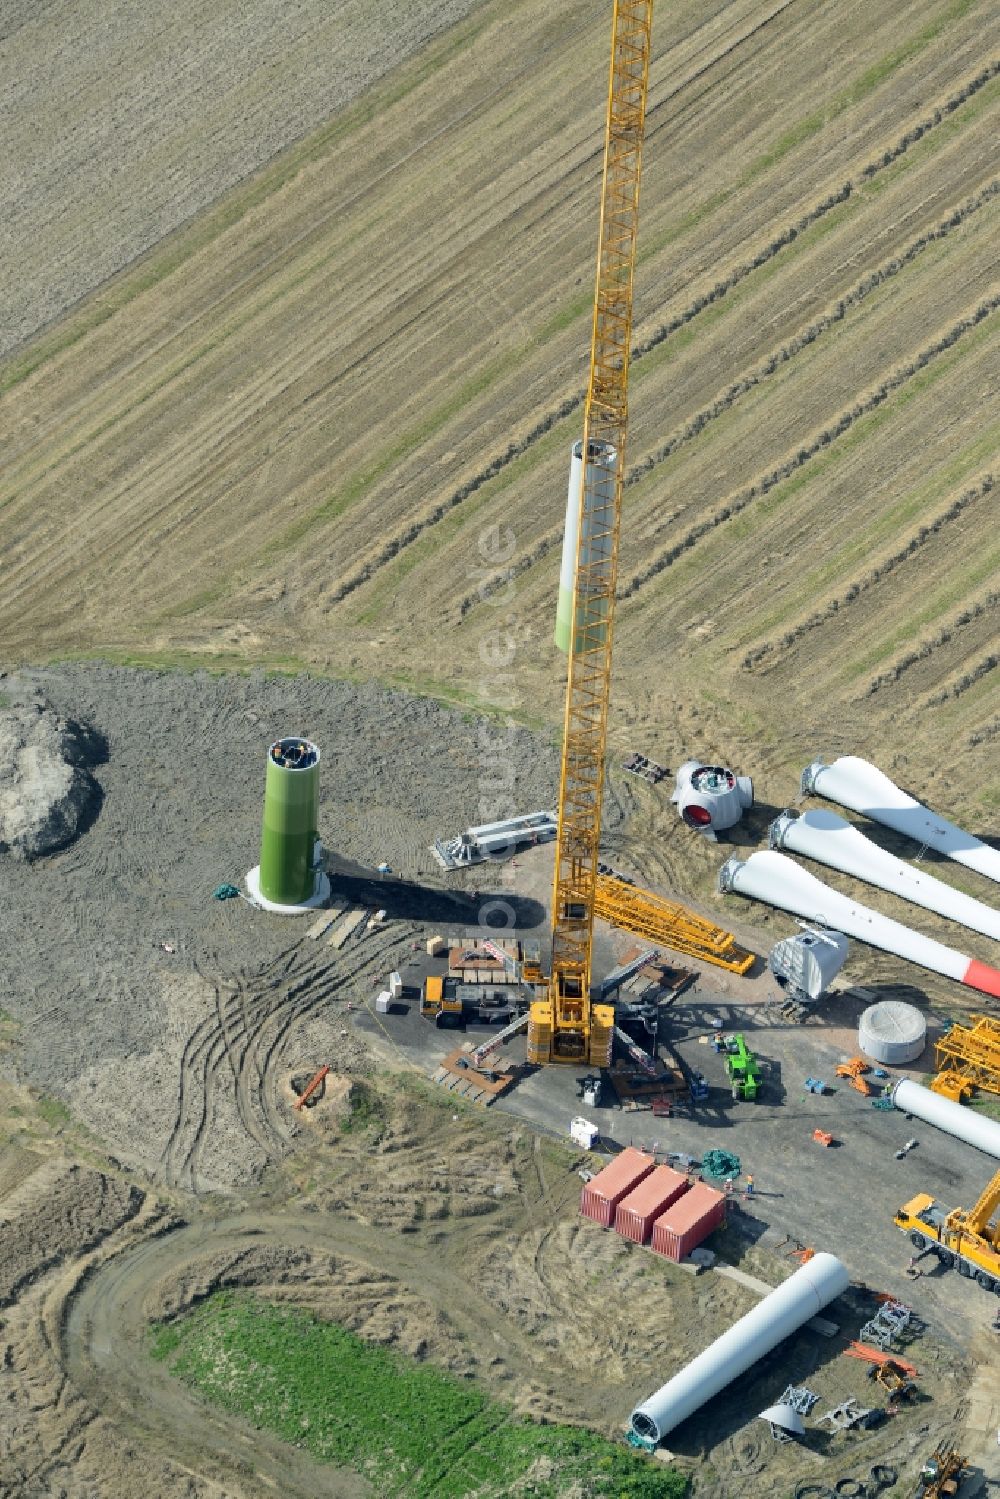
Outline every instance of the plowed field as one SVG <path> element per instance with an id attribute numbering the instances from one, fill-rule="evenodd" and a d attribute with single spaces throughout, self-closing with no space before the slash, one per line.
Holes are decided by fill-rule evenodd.
<path id="1" fill-rule="evenodd" d="M 152 660 L 198 655 L 374 676 L 454 697 L 498 700 L 536 718 L 559 719 L 562 674 L 550 644 L 569 443 L 579 431 L 598 198 L 608 6 L 600 0 L 539 6 L 490 2 L 146 260 L 5 366 L 0 634 L 7 657 L 95 651 Z M 612 732 L 672 765 L 684 751 L 721 757 L 754 774 L 765 798 L 790 800 L 799 768 L 816 753 L 864 752 L 918 792 L 987 829 L 999 806 L 990 767 L 998 733 L 996 464 L 999 50 L 988 5 L 972 0 L 867 6 L 684 3 L 657 17 L 646 155 Z M 649 874 L 679 874 L 654 820 Z"/>

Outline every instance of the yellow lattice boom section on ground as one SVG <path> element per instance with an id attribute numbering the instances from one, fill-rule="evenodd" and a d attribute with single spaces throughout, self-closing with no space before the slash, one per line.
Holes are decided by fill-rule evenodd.
<path id="1" fill-rule="evenodd" d="M 590 372 L 584 417 L 573 618 L 569 649 L 552 915 L 552 965 L 547 997 L 532 1004 L 528 1036 L 528 1061 L 538 1063 L 559 1061 L 604 1066 L 610 1063 L 614 1017 L 612 1006 L 590 1004 L 591 950 L 602 802 L 627 415 L 627 393 L 640 176 L 651 41 L 652 0 L 615 0 L 612 28 L 611 57 Z"/>
<path id="2" fill-rule="evenodd" d="M 717 926 L 681 905 L 611 877 L 600 875 L 596 879 L 595 898 L 595 915 L 619 927 L 662 946 L 742 975 L 748 971 L 755 961 L 755 955 L 739 946 L 733 934 Z"/>
<path id="3" fill-rule="evenodd" d="M 959 1097 L 972 1086 L 1000 1094 L 1000 1021 L 985 1015 L 970 1015 L 970 1026 L 955 1025 L 936 1044 L 936 1063 L 938 1074 L 931 1086 L 936 1091 L 950 1097 Z"/>

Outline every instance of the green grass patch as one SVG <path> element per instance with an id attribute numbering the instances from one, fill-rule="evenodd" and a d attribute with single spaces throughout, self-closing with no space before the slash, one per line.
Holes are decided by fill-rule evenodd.
<path id="1" fill-rule="evenodd" d="M 538 1426 L 514 1418 L 510 1410 L 468 1382 L 365 1342 L 350 1332 L 304 1312 L 271 1306 L 245 1293 L 220 1292 L 181 1319 L 152 1329 L 151 1356 L 214 1404 L 307 1449 L 319 1460 L 350 1468 L 366 1477 L 378 1495 L 422 1499 L 458 1499 L 468 1494 L 502 1499 L 539 1459 L 546 1459 L 544 1476 L 520 1490 L 531 1499 L 554 1499 L 571 1492 L 581 1499 L 681 1499 L 687 1481 L 676 1472 L 586 1430 L 562 1426 Z"/>
<path id="2" fill-rule="evenodd" d="M 350 1110 L 340 1125 L 343 1133 L 361 1133 L 384 1124 L 386 1117 L 385 1105 L 377 1092 L 363 1083 L 355 1083 L 352 1090 Z"/>
<path id="3" fill-rule="evenodd" d="M 251 659 L 240 653 L 221 651 L 203 652 L 180 649 L 145 650 L 122 647 L 97 647 L 90 649 L 58 650 L 44 656 L 44 664 L 91 662 L 149 670 L 183 672 L 203 671 L 210 675 L 239 675 L 262 669 L 267 676 L 322 675 L 314 667 L 299 658 L 288 656 L 273 656 Z"/>
<path id="4" fill-rule="evenodd" d="M 69 1108 L 60 1100 L 44 1096 L 39 1099 L 36 1107 L 38 1115 L 51 1127 L 61 1127 L 71 1122 L 71 1114 Z"/>
<path id="5" fill-rule="evenodd" d="M 993 1120 L 1000 1121 L 1000 1098 L 994 1095 L 980 1094 L 968 1102 L 966 1106 L 972 1108 L 978 1113 Z"/>
<path id="6" fill-rule="evenodd" d="M 389 686 L 421 696 L 433 698 L 447 706 L 467 709 L 480 717 L 518 724 L 535 732 L 546 733 L 553 727 L 548 720 L 515 707 L 508 707 L 469 691 L 427 676 L 399 673 L 382 679 Z"/>

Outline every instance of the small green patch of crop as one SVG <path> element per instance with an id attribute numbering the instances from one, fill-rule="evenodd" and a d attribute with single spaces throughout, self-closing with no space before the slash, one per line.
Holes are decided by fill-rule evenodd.
<path id="1" fill-rule="evenodd" d="M 218 1292 L 180 1320 L 152 1328 L 151 1355 L 214 1404 L 307 1449 L 318 1459 L 363 1473 L 377 1494 L 415 1499 L 501 1499 L 516 1489 L 528 1499 L 555 1499 L 572 1492 L 581 1499 L 682 1499 L 687 1480 L 675 1471 L 583 1428 L 538 1425 L 519 1419 L 472 1384 L 393 1352 L 367 1343 L 349 1331 L 301 1311 L 271 1306 L 246 1293 Z"/>
<path id="2" fill-rule="evenodd" d="M 355 1084 L 352 1094 L 350 1111 L 340 1126 L 345 1133 L 362 1132 L 376 1125 L 382 1125 L 386 1116 L 383 1102 L 377 1093 L 363 1084 Z"/>
<path id="3" fill-rule="evenodd" d="M 38 1102 L 37 1111 L 40 1117 L 48 1124 L 53 1127 L 62 1126 L 69 1123 L 71 1119 L 70 1109 L 60 1100 L 43 1096 Z"/>

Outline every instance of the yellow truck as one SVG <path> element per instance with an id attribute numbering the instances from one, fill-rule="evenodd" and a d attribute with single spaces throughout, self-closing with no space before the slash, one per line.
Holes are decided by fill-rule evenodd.
<path id="1" fill-rule="evenodd" d="M 918 1194 L 897 1211 L 893 1218 L 897 1227 L 908 1234 L 912 1244 L 920 1251 L 931 1250 L 945 1267 L 956 1267 L 961 1275 L 974 1280 L 985 1289 L 1000 1295 L 1000 1199 L 1000 1170 L 991 1179 L 972 1210 L 957 1209 L 947 1212 L 928 1194 Z"/>

